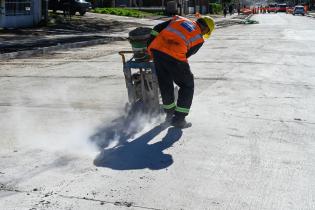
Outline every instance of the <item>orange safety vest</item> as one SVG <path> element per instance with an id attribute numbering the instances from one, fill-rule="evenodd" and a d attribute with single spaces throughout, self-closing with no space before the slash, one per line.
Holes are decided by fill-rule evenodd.
<path id="1" fill-rule="evenodd" d="M 200 28 L 196 22 L 180 16 L 174 16 L 172 20 L 168 26 L 160 32 L 158 36 L 151 43 L 148 48 L 148 51 L 152 58 L 152 54 L 151 50 L 154 49 L 167 54 L 180 61 L 188 62 L 186 55 L 189 49 L 199 44 L 204 42 L 204 40 Z"/>

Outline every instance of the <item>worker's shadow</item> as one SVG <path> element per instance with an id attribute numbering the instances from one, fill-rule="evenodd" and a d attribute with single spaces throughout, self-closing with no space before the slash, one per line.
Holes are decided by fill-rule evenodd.
<path id="1" fill-rule="evenodd" d="M 125 128 L 131 119 L 126 118 L 116 119 L 116 123 L 102 129 L 96 134 L 89 139 L 97 145 L 101 151 L 95 159 L 94 164 L 99 167 L 106 167 L 117 170 L 122 170 L 143 169 L 148 168 L 153 170 L 157 170 L 165 168 L 171 165 L 173 162 L 172 156 L 162 152 L 164 150 L 170 147 L 182 137 L 182 130 L 173 127 L 169 128 L 163 124 L 157 126 L 135 139 L 131 141 L 130 140 L 141 128 L 138 127 L 131 131 L 126 132 Z M 167 128 L 168 128 L 167 134 L 158 142 L 151 144 L 148 143 Z M 114 139 L 116 140 L 116 146 L 111 148 L 106 148 L 111 144 L 105 139 Z M 120 135 L 117 134 L 121 131 Z"/>

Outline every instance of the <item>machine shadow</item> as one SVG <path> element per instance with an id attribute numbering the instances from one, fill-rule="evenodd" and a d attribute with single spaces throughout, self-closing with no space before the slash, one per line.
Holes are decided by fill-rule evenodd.
<path id="1" fill-rule="evenodd" d="M 125 115 L 121 116 L 109 123 L 104 123 L 98 130 L 98 131 L 89 138 L 90 142 L 96 146 L 97 148 L 101 150 L 110 146 L 110 144 L 114 142 L 117 146 L 123 144 L 130 139 L 134 138 L 134 136 L 145 128 L 151 120 L 159 116 L 159 113 L 155 113 L 145 112 L 143 110 L 142 104 L 139 103 L 134 106 L 129 108 Z"/>
<path id="2" fill-rule="evenodd" d="M 103 149 L 94 161 L 94 164 L 99 167 L 105 167 L 110 168 L 116 170 L 128 170 L 143 169 L 148 168 L 152 170 L 158 170 L 166 168 L 173 163 L 173 159 L 171 155 L 165 154 L 162 151 L 170 147 L 177 141 L 181 138 L 182 134 L 182 130 L 172 127 L 168 129 L 166 136 L 161 139 L 161 141 L 155 143 L 150 145 L 149 142 L 153 139 L 160 133 L 167 128 L 167 127 L 162 124 L 155 127 L 141 136 L 130 142 L 126 141 L 120 144 L 113 148 Z"/>
<path id="3" fill-rule="evenodd" d="M 129 139 L 133 138 L 133 136 L 144 128 L 144 125 L 142 124 L 135 123 L 131 115 L 126 115 L 128 116 L 123 116 L 116 119 L 112 121 L 109 125 L 105 124 L 101 127 L 99 129 L 97 133 L 90 137 L 90 142 L 95 145 L 97 146 L 97 148 L 101 150 L 109 146 L 114 141 L 119 145 L 124 143 Z"/>

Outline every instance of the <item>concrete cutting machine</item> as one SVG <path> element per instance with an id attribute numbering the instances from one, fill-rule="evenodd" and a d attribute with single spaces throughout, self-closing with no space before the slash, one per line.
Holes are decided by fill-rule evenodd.
<path id="1" fill-rule="evenodd" d="M 140 27 L 130 32 L 128 39 L 132 47 L 132 51 L 120 51 L 119 54 L 121 55 L 123 64 L 123 70 L 125 78 L 126 86 L 128 93 L 129 104 L 131 109 L 141 109 L 140 111 L 152 113 L 160 113 L 161 107 L 159 102 L 160 97 L 158 83 L 153 62 L 149 60 L 149 56 L 147 52 L 147 43 L 151 36 L 151 28 Z M 127 54 L 131 56 L 127 59 Z"/>

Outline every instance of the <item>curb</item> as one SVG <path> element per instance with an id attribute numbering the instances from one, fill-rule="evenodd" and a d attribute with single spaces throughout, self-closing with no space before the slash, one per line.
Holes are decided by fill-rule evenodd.
<path id="1" fill-rule="evenodd" d="M 254 14 L 251 14 L 249 15 L 244 19 L 246 20 L 251 18 Z"/>
<path id="2" fill-rule="evenodd" d="M 39 48 L 31 50 L 20 51 L 0 54 L 0 59 L 8 59 L 21 58 L 25 58 L 36 55 L 44 55 L 52 52 L 55 51 L 66 49 L 77 48 L 95 45 L 102 44 L 106 44 L 113 41 L 121 41 L 125 40 L 125 38 L 117 37 L 103 37 L 105 38 L 101 38 L 94 40 L 85 41 L 72 43 L 60 44 L 53 46 Z"/>
<path id="3" fill-rule="evenodd" d="M 313 15 L 308 14 L 307 16 L 306 14 L 306 17 L 315 18 L 315 16 Z"/>

